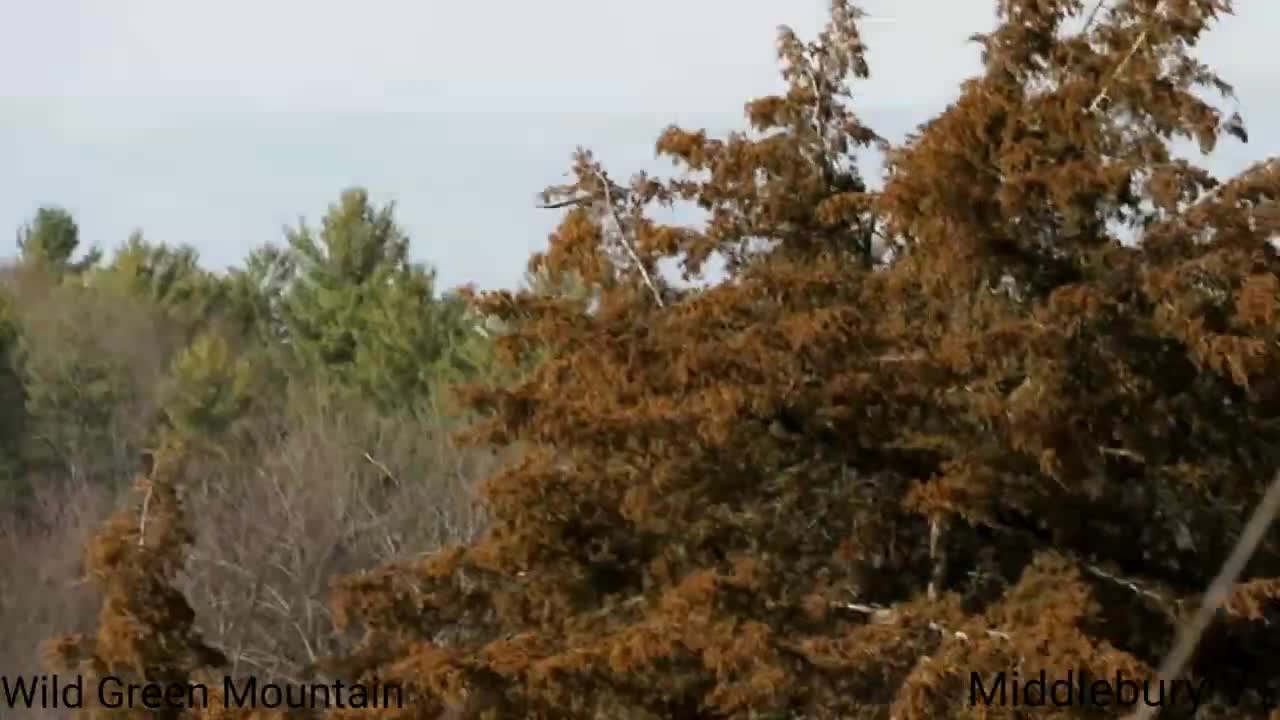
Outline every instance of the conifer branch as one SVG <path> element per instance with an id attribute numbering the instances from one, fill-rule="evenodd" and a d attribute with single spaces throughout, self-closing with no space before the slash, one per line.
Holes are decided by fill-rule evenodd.
<path id="1" fill-rule="evenodd" d="M 1203 634 L 1214 618 L 1268 530 L 1275 515 L 1280 506 L 1280 471 L 1278 471 L 1243 531 L 1235 546 L 1207 590 L 1200 607 L 1189 623 L 1183 629 L 1176 642 L 1159 669 L 1158 678 L 1161 682 L 1177 678 L 1193 655 Z M 1129 720 L 1153 720 L 1159 712 L 1159 706 L 1145 703 Z"/>

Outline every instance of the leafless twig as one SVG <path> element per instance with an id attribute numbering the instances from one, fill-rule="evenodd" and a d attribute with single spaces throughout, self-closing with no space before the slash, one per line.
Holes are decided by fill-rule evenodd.
<path id="1" fill-rule="evenodd" d="M 1096 110 L 1099 105 L 1107 96 L 1107 92 L 1111 84 L 1123 71 L 1133 56 L 1145 41 L 1148 34 L 1148 30 L 1144 29 L 1135 40 L 1124 57 L 1096 95 L 1087 107 L 1087 112 L 1092 112 Z"/>
<path id="2" fill-rule="evenodd" d="M 1105 0 L 1097 0 L 1080 31 L 1081 36 L 1082 35 L 1087 32 L 1090 28 L 1100 10 L 1105 3 Z"/>
<path id="3" fill-rule="evenodd" d="M 572 206 L 579 206 L 589 204 L 595 200 L 590 195 L 577 197 L 555 202 L 539 203 L 536 207 L 543 209 L 557 209 Z"/>
<path id="4" fill-rule="evenodd" d="M 868 616 L 871 624 L 886 624 L 893 621 L 896 615 L 894 610 L 883 606 L 849 602 L 837 603 L 832 604 L 836 607 Z M 936 622 L 930 622 L 928 628 L 945 636 L 965 642 L 968 640 L 968 635 L 962 631 L 954 631 Z M 1009 633 L 992 628 L 988 628 L 983 631 L 989 637 L 1009 641 L 1014 637 Z"/>
<path id="5" fill-rule="evenodd" d="M 370 453 L 366 451 L 363 454 L 364 459 L 377 468 L 383 473 L 384 477 L 388 479 L 392 482 L 398 484 L 398 481 L 394 473 L 383 463 L 375 459 Z"/>
<path id="6" fill-rule="evenodd" d="M 1134 451 L 1123 448 L 1102 447 L 1099 451 L 1102 454 L 1117 457 L 1122 457 L 1140 463 L 1145 463 L 1146 461 L 1144 456 Z"/>
<path id="7" fill-rule="evenodd" d="M 1092 564 L 1081 562 L 1081 566 L 1090 574 L 1126 588 L 1136 594 L 1154 601 L 1160 608 L 1168 608 L 1172 602 L 1158 593 L 1141 586 L 1135 581 L 1107 571 Z"/>
<path id="8" fill-rule="evenodd" d="M 140 514 L 138 546 L 141 547 L 145 546 L 146 529 L 149 509 L 149 505 L 153 491 L 152 485 L 148 482 L 146 493 L 143 500 Z"/>

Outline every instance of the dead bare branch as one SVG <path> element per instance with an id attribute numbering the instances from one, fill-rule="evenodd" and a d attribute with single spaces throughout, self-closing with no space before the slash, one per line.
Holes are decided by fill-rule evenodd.
<path id="1" fill-rule="evenodd" d="M 146 530 L 150 501 L 152 497 L 153 490 L 149 481 L 140 512 L 138 546 L 142 548 L 145 544 Z"/>
<path id="2" fill-rule="evenodd" d="M 606 205 L 617 227 L 621 242 L 641 274 L 644 282 L 651 292 L 658 306 L 665 307 L 661 294 L 644 266 L 632 241 L 627 235 L 625 227 L 613 203 L 613 195 L 611 191 L 611 183 L 597 170 L 595 174 L 601 183 L 604 191 Z"/>
<path id="3" fill-rule="evenodd" d="M 1145 28 L 1138 36 L 1116 68 L 1087 107 L 1085 112 L 1093 112 L 1098 108 L 1102 101 L 1108 97 L 1107 92 L 1112 84 L 1124 70 L 1131 59 L 1145 41 L 1149 31 Z"/>

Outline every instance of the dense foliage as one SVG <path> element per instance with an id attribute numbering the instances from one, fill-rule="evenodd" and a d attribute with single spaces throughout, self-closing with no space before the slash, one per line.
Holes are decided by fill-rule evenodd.
<path id="1" fill-rule="evenodd" d="M 854 88 L 869 72 L 853 6 L 835 0 L 828 28 L 809 43 L 784 30 L 779 47 L 786 92 L 747 103 L 748 130 L 723 138 L 672 126 L 655 146 L 680 169 L 671 179 L 641 174 L 620 186 L 586 150 L 577 155 L 571 184 L 547 190 L 546 205 L 568 208 L 524 289 L 432 300 L 430 275 L 407 263 L 404 234 L 360 192 L 345 194 L 318 234 L 302 227 L 245 273 L 218 281 L 237 332 L 224 341 L 200 334 L 173 361 L 178 384 L 161 437 L 225 433 L 252 402 L 253 369 L 230 348 L 277 357 L 269 372 L 302 373 L 326 387 L 354 388 L 385 414 L 396 399 L 433 397 L 432 379 L 466 380 L 458 394 L 471 421 L 460 441 L 507 452 L 504 466 L 483 476 L 484 528 L 446 547 L 350 574 L 337 585 L 332 610 L 351 641 L 306 667 L 312 677 L 401 683 L 412 701 L 381 718 L 919 718 L 1023 716 L 1027 708 L 970 705 L 971 673 L 1087 671 L 1096 677 L 1153 677 L 1280 466 L 1280 166 L 1271 158 L 1222 181 L 1170 149 L 1188 139 L 1207 152 L 1225 135 L 1246 140 L 1242 122 L 1205 99 L 1231 88 L 1192 55 L 1196 42 L 1230 3 L 1223 0 L 1120 0 L 1101 8 L 1075 0 L 1000 0 L 996 30 L 980 37 L 984 68 L 945 110 L 894 147 L 857 118 Z M 192 675 L 210 658 L 174 588 L 177 547 L 145 551 L 136 507 L 103 529 L 91 560 L 107 597 L 96 641 L 63 642 L 61 653 L 154 679 Z M 1263 697 L 1229 698 L 1230 683 L 1280 683 L 1274 613 L 1280 589 L 1280 545 L 1266 537 L 1204 635 L 1185 675 L 1212 683 L 1199 712 L 1265 718 Z M 163 444 L 145 497 L 178 523 L 171 456 L 192 454 L 188 440 Z M 728 277 L 701 290 L 679 286 L 659 268 L 674 261 L 694 280 L 712 258 L 724 259 Z M 708 212 L 700 228 L 661 225 L 652 210 L 688 202 Z M 886 184 L 873 190 L 856 171 L 860 152 L 885 151 Z M 1116 713 L 1078 705 L 1051 710 L 1064 718 Z M 49 411 L 29 401 L 30 423 Z"/>
<path id="2" fill-rule="evenodd" d="M 408 241 L 389 208 L 374 208 L 361 189 L 351 189 L 330 210 L 315 237 L 305 227 L 286 232 L 285 243 L 255 249 L 241 266 L 221 274 L 203 269 L 193 248 L 150 241 L 137 232 L 107 256 L 80 248 L 78 228 L 65 209 L 43 208 L 19 235 L 20 258 L 0 270 L 0 625 L 0 671 L 7 679 L 39 670 L 39 644 L 54 632 L 79 631 L 102 642 L 77 654 L 93 676 L 129 665 L 135 645 L 113 646 L 137 624 L 161 622 L 142 610 L 164 586 L 190 598 L 193 618 L 224 651 L 234 674 L 295 677 L 319 654 L 340 648 L 341 635 L 324 607 L 332 577 L 472 536 L 482 520 L 466 487 L 494 461 L 490 453 L 452 449 L 446 434 L 466 416 L 446 402 L 450 384 L 492 372 L 483 324 L 456 292 L 437 295 L 429 269 L 406 260 Z M 152 541 L 160 557 L 104 535 L 87 569 L 78 558 L 94 527 L 132 497 L 132 479 L 162 458 L 171 485 L 150 495 L 148 514 L 176 518 L 179 498 L 195 512 Z M 359 349 L 347 357 L 324 357 L 316 350 L 323 338 L 352 338 Z M 85 571 L 108 584 L 101 631 Z M 373 257 L 366 272 L 334 272 L 366 255 Z M 139 526 L 137 511 L 131 510 L 109 527 Z M 307 619 L 281 623 L 294 613 Z"/>

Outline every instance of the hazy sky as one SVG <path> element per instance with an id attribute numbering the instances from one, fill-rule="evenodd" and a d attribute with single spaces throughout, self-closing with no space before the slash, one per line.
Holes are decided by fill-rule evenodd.
<path id="1" fill-rule="evenodd" d="M 42 204 L 61 204 L 76 214 L 85 240 L 112 249 L 137 227 L 153 240 L 193 243 L 211 267 L 232 264 L 303 216 L 316 221 L 345 186 L 364 185 L 380 200 L 395 199 L 417 256 L 438 266 L 444 284 L 509 285 L 520 277 L 529 253 L 543 247 L 557 216 L 533 208 L 533 194 L 561 178 L 575 145 L 590 145 L 617 177 L 653 163 L 653 141 L 669 122 L 721 130 L 740 126 L 743 100 L 779 89 L 773 48 L 779 23 L 810 36 L 825 20 L 828 0 L 649 0 L 641 4 L 594 0 L 453 0 L 218 0 L 6 0 L 0 3 L 0 233 L 18 226 Z M 961 80 L 976 71 L 977 51 L 965 38 L 991 27 L 993 0 L 864 0 L 861 7 L 888 21 L 865 25 L 874 77 L 860 87 L 860 111 L 872 127 L 895 139 L 946 105 Z M 1268 68 L 1266 39 L 1280 35 L 1280 1 L 1238 0 L 1236 17 L 1227 18 L 1204 46 L 1203 56 L 1235 84 L 1251 135 L 1249 146 L 1227 145 L 1211 161 L 1217 172 L 1235 172 L 1251 160 L 1280 153 L 1280 76 Z M 0 256 L 15 251 L 8 236 L 0 242 Z"/>

